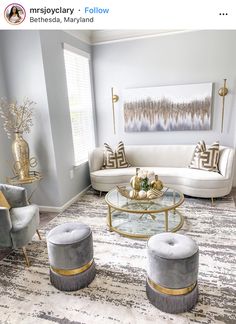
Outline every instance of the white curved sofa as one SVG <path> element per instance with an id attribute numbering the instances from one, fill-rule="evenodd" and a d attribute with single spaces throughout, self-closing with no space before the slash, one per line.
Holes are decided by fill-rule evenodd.
<path id="1" fill-rule="evenodd" d="M 221 146 L 220 150 L 219 167 L 220 173 L 188 168 L 196 145 L 126 145 L 125 150 L 127 159 L 132 167 L 115 169 L 101 169 L 103 164 L 103 148 L 99 147 L 90 152 L 89 157 L 90 174 L 92 187 L 99 191 L 108 191 L 117 185 L 129 182 L 130 178 L 135 174 L 135 168 L 138 167 L 154 171 L 164 183 L 166 186 L 170 186 L 189 196 L 209 198 L 221 197 L 230 193 L 232 187 L 234 167 L 234 148 Z"/>

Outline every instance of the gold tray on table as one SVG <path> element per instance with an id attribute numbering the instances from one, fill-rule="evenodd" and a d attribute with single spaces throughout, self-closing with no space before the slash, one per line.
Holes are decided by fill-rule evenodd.
<path id="1" fill-rule="evenodd" d="M 155 189 L 150 189 L 151 193 L 149 197 L 142 198 L 138 196 L 132 197 L 130 196 L 130 192 L 134 190 L 128 190 L 127 187 L 123 186 L 121 187 L 117 186 L 117 189 L 120 194 L 125 197 L 130 199 L 137 200 L 144 200 L 148 201 L 154 199 L 159 198 L 164 195 L 164 191 L 162 191 Z"/>

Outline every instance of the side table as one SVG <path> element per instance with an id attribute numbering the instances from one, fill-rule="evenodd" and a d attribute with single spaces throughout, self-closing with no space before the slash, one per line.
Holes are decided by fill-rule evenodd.
<path id="1" fill-rule="evenodd" d="M 30 194 L 28 199 L 29 203 L 33 195 L 36 190 L 40 180 L 44 179 L 43 178 L 41 173 L 37 171 L 30 171 L 29 173 L 29 177 L 24 179 L 20 179 L 18 175 L 17 175 L 13 177 L 7 177 L 6 179 L 7 183 L 13 185 L 17 186 L 21 186 L 30 184 L 34 184 L 35 185 Z"/>

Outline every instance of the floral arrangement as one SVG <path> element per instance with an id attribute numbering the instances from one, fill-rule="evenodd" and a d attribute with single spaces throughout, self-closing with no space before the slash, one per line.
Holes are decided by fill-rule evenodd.
<path id="1" fill-rule="evenodd" d="M 130 198 L 133 199 L 153 199 L 159 197 L 163 194 L 161 191 L 163 188 L 163 184 L 159 179 L 158 181 L 158 176 L 152 171 L 145 170 L 138 168 L 136 168 L 136 175 L 131 178 L 130 182 L 132 189 L 129 193 L 128 192 Z M 121 193 L 126 196 L 127 194 L 124 190 Z"/>
<path id="2" fill-rule="evenodd" d="M 151 188 L 151 182 L 155 180 L 155 174 L 152 170 L 151 172 L 147 170 L 140 169 L 139 171 L 138 169 L 138 174 L 137 174 L 140 180 L 140 185 L 142 190 L 147 191 Z"/>
<path id="3" fill-rule="evenodd" d="M 30 129 L 33 124 L 32 120 L 33 112 L 33 107 L 36 103 L 26 98 L 23 101 L 22 105 L 18 104 L 17 101 L 10 103 L 8 103 L 6 99 L 1 99 L 0 102 L 0 115 L 3 119 L 4 121 L 3 126 L 5 131 L 6 131 L 8 138 L 11 138 L 12 133 L 29 133 Z"/>

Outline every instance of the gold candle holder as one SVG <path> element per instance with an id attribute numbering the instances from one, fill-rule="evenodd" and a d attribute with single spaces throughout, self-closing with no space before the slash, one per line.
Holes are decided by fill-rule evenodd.
<path id="1" fill-rule="evenodd" d="M 113 128 L 114 134 L 116 134 L 115 119 L 115 111 L 114 104 L 119 100 L 119 96 L 115 94 L 114 93 L 114 89 L 112 86 L 111 90 L 112 100 L 112 105 L 113 121 Z"/>
<path id="2" fill-rule="evenodd" d="M 224 116 L 224 109 L 225 101 L 225 97 L 228 93 L 228 88 L 226 87 L 226 83 L 227 79 L 224 79 L 224 83 L 223 87 L 220 88 L 218 92 L 218 93 L 222 98 L 222 111 L 221 126 L 221 133 L 223 132 Z"/>

